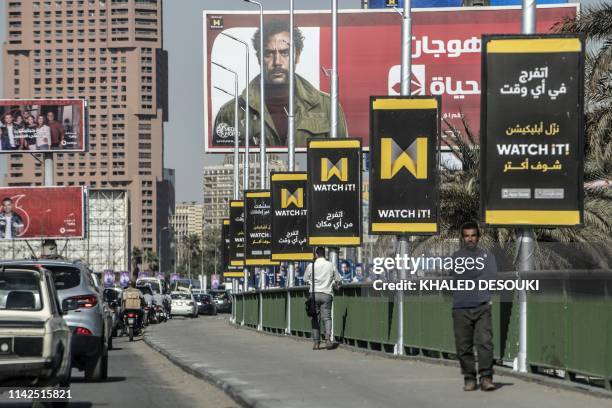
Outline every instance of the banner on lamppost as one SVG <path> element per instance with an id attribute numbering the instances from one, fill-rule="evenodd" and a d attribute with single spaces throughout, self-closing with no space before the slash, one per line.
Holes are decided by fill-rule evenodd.
<path id="1" fill-rule="evenodd" d="M 223 219 L 221 231 L 222 231 L 222 264 L 223 276 L 226 278 L 240 278 L 244 277 L 244 273 L 241 267 L 230 266 L 230 245 L 231 241 L 230 236 L 230 219 Z"/>
<path id="2" fill-rule="evenodd" d="M 583 224 L 583 182 L 584 128 L 583 109 L 584 37 L 573 35 L 489 35 L 483 37 L 483 62 L 482 81 L 485 90 L 482 101 L 481 174 L 481 211 L 484 222 L 489 225 L 542 227 L 575 226 Z"/>
<path id="3" fill-rule="evenodd" d="M 438 163 L 440 116 L 440 97 L 383 97 L 371 97 L 370 126 L 370 162 L 369 227 L 371 235 L 409 233 L 413 235 L 434 234 L 438 232 L 438 207 L 439 199 L 438 176 Z"/>
<path id="4" fill-rule="evenodd" d="M 245 243 L 245 263 L 249 266 L 256 266 L 279 265 L 279 263 L 271 260 L 271 194 L 269 190 L 251 190 L 245 192 L 245 232 L 246 236 Z"/>
<path id="5" fill-rule="evenodd" d="M 307 225 L 307 215 L 308 211 L 306 206 L 307 172 L 273 172 L 270 179 L 272 202 L 272 260 L 279 261 L 296 261 L 313 260 L 312 248 L 308 246 Z"/>
<path id="6" fill-rule="evenodd" d="M 229 232 L 230 240 L 229 265 L 235 267 L 240 267 L 244 266 L 244 202 L 240 200 L 231 200 L 229 212 L 230 216 Z"/>
<path id="7" fill-rule="evenodd" d="M 308 216 L 308 244 L 312 246 L 359 246 L 361 242 L 361 141 L 357 139 L 309 139 L 308 144 L 307 156 L 308 178 L 307 200 Z"/>

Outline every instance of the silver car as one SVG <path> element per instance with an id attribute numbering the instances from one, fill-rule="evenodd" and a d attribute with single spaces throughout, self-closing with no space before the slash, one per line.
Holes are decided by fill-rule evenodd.
<path id="1" fill-rule="evenodd" d="M 101 289 L 97 284 L 93 274 L 84 263 L 60 260 L 52 260 L 41 259 L 28 261 L 18 261 L 13 263 L 21 265 L 28 263 L 35 265 L 41 265 L 52 273 L 59 299 L 64 309 L 68 309 L 67 304 L 76 304 L 76 310 L 69 310 L 64 318 L 72 333 L 71 344 L 72 366 L 84 372 L 86 380 L 98 380 L 107 378 L 108 372 L 108 359 L 109 339 L 112 326 L 112 318 L 108 309 L 104 303 Z M 4 265 L 9 265 L 14 262 L 3 262 Z"/>

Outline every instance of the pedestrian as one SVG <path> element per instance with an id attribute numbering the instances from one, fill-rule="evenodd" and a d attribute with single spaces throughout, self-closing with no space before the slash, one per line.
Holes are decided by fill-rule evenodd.
<path id="1" fill-rule="evenodd" d="M 309 290 L 314 293 L 316 312 L 312 318 L 312 338 L 314 342 L 313 350 L 320 350 L 320 321 L 319 316 L 323 320 L 325 333 L 326 348 L 329 350 L 333 348 L 332 335 L 332 321 L 331 312 L 333 297 L 333 289 L 335 284 L 340 283 L 342 279 L 335 265 L 328 261 L 325 257 L 325 248 L 321 247 L 317 247 L 315 251 L 316 259 L 313 263 L 309 264 L 304 275 L 304 281 L 312 288 L 312 279 L 314 274 L 314 289 Z"/>
<path id="2" fill-rule="evenodd" d="M 474 347 L 476 347 L 478 362 L 478 373 L 480 377 L 480 387 L 482 391 L 494 391 L 496 387 L 493 382 L 493 341 L 491 311 L 491 296 L 488 290 L 478 290 L 478 281 L 494 279 L 497 272 L 497 267 L 494 255 L 479 246 L 480 232 L 477 222 L 466 222 L 460 228 L 462 248 L 452 255 L 455 262 L 454 278 L 460 280 L 475 280 L 475 290 L 453 291 L 453 308 L 452 312 L 456 347 L 456 351 L 464 378 L 464 391 L 474 391 L 477 387 L 477 373 L 475 364 Z M 469 257 L 473 261 L 466 261 Z M 473 265 L 468 269 L 466 265 Z"/>

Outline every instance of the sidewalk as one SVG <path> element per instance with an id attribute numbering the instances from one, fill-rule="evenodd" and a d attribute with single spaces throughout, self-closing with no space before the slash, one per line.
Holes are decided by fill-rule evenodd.
<path id="1" fill-rule="evenodd" d="M 541 408 L 610 407 L 610 401 L 574 392 L 549 387 L 506 376 L 496 375 L 494 380 L 502 388 L 492 393 L 462 391 L 462 378 L 457 368 L 409 360 L 390 359 L 342 349 L 313 351 L 310 343 L 287 338 L 273 336 L 231 326 L 224 317 L 201 317 L 197 319 L 174 319 L 164 324 L 151 326 L 147 329 L 146 342 L 189 370 L 216 383 L 247 405 L 259 407 L 315 407 L 352 408 L 369 407 L 414 407 L 423 408 L 436 407 L 471 408 L 478 406 L 512 408 Z"/>

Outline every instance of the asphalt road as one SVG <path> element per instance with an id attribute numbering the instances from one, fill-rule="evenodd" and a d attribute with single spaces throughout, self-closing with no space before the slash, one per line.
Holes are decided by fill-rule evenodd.
<path id="1" fill-rule="evenodd" d="M 198 407 L 233 408 L 238 406 L 235 402 L 216 387 L 183 371 L 144 343 L 140 337 L 131 343 L 124 337 L 114 339 L 114 350 L 109 351 L 109 378 L 102 382 L 84 382 L 83 373 L 73 369 L 71 386 L 72 398 L 70 407 L 171 407 Z M 22 407 L 31 406 L 31 403 L 13 404 L 6 404 L 6 399 L 0 398 L 0 407 Z"/>

